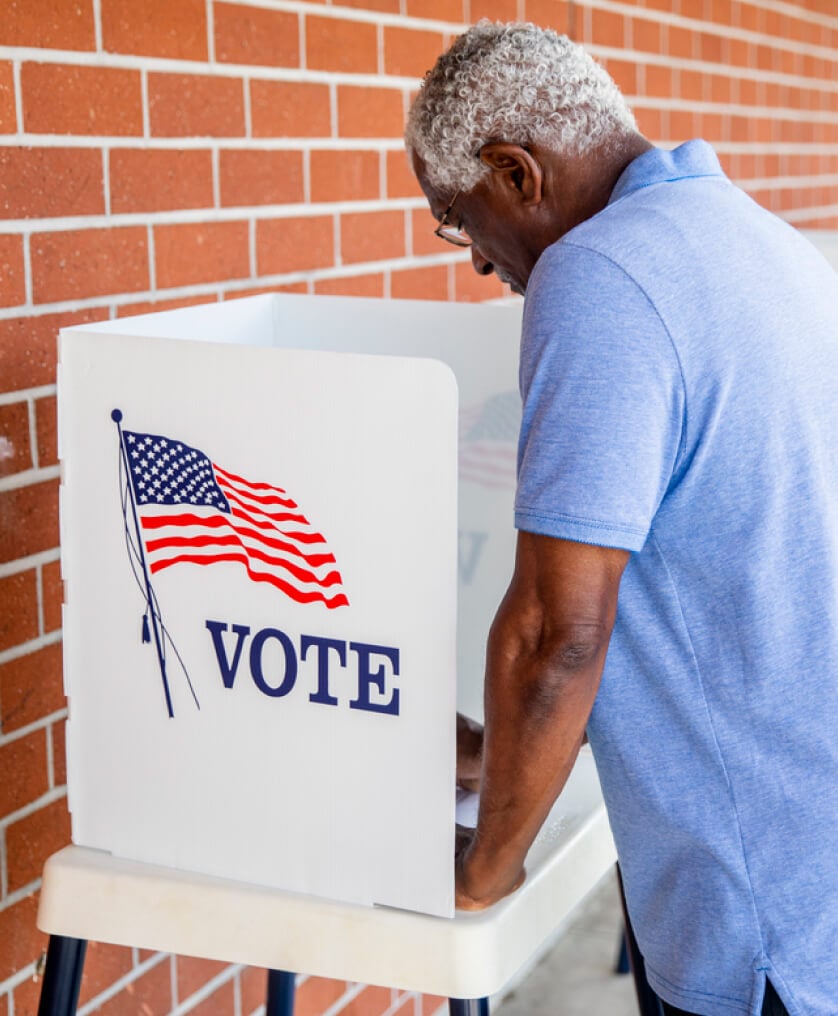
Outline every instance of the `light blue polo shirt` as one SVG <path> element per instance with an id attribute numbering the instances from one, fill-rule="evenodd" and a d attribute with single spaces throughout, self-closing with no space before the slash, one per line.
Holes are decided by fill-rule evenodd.
<path id="1" fill-rule="evenodd" d="M 543 253 L 532 275 L 526 297 L 521 365 L 524 406 L 515 525 L 524 530 L 634 551 L 621 582 L 617 620 L 601 686 L 588 728 L 620 857 L 630 912 L 652 986 L 666 1001 L 704 1016 L 759 1013 L 767 975 L 792 1016 L 835 1016 L 838 1011 L 838 279 L 809 242 L 729 183 L 709 145 L 695 140 L 670 153 L 654 149 L 637 158 L 620 177 L 608 206 Z"/>

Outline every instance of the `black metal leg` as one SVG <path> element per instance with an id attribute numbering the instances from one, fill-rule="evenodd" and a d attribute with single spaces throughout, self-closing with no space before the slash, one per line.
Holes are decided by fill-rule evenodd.
<path id="1" fill-rule="evenodd" d="M 269 969 L 266 1008 L 266 1016 L 293 1016 L 294 1011 L 296 974 L 289 972 Z"/>
<path id="2" fill-rule="evenodd" d="M 620 935 L 620 942 L 618 956 L 615 965 L 615 973 L 622 975 L 630 973 L 630 965 L 627 941 L 625 930 Z"/>
<path id="3" fill-rule="evenodd" d="M 618 865 L 617 870 L 621 901 L 623 909 L 625 924 L 625 936 L 631 971 L 633 975 L 640 1016 L 663 1016 L 659 998 L 649 985 L 646 977 L 645 964 L 634 935 L 627 909 L 620 870 Z"/>
<path id="4" fill-rule="evenodd" d="M 489 1016 L 489 1002 L 488 998 L 471 999 L 457 999 L 451 998 L 449 1001 L 449 1012 L 450 1016 Z"/>
<path id="5" fill-rule="evenodd" d="M 71 1016 L 76 1013 L 87 942 L 86 940 L 51 935 L 48 947 L 47 957 L 39 1003 L 38 1016 Z"/>

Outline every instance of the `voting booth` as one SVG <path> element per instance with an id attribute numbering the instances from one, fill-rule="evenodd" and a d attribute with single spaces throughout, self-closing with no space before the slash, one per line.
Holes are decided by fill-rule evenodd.
<path id="1" fill-rule="evenodd" d="M 455 708 L 480 717 L 486 633 L 511 572 L 514 552 L 512 513 L 518 424 L 517 364 L 520 308 L 284 295 L 269 295 L 66 329 L 61 333 L 58 377 L 62 547 L 69 804 L 74 843 L 132 860 L 364 905 L 380 904 L 445 917 L 454 915 Z"/>

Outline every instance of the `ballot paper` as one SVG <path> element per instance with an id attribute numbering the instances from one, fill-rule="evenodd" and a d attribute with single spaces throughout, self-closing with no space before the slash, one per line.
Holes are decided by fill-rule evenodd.
<path id="1" fill-rule="evenodd" d="M 479 794 L 461 788 L 457 788 L 456 807 L 456 824 L 470 828 L 475 828 L 477 824 L 479 805 Z"/>

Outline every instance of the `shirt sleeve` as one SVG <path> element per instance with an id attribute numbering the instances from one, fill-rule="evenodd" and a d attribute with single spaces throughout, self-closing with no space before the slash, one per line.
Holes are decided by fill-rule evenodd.
<path id="1" fill-rule="evenodd" d="M 530 281 L 525 308 L 520 371 L 523 417 L 518 454 L 519 475 L 514 522 L 519 529 L 566 539 L 636 551 L 642 548 L 673 474 L 679 450 L 685 410 L 684 387 L 676 351 L 661 318 L 643 290 L 623 269 L 601 253 L 567 243 L 556 244 L 542 255 Z"/>

